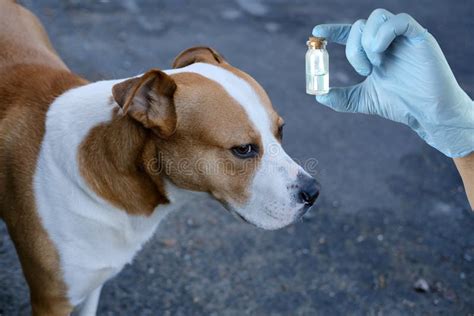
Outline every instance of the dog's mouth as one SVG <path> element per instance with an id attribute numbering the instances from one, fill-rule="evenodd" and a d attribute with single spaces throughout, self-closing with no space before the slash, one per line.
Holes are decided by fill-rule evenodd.
<path id="1" fill-rule="evenodd" d="M 248 224 L 251 224 L 247 219 L 234 210 L 230 209 L 229 208 L 229 212 L 236 218 L 240 221 Z"/>
<path id="2" fill-rule="evenodd" d="M 276 225 L 278 226 L 276 229 L 281 228 L 285 226 L 293 224 L 303 220 L 303 216 L 311 209 L 312 209 L 314 205 L 304 204 L 295 212 L 294 211 L 293 219 L 288 221 L 288 219 L 280 218 L 277 217 L 273 214 L 266 212 L 264 213 L 268 216 L 274 221 L 281 222 L 285 222 L 287 223 L 281 226 Z M 276 228 L 265 228 L 264 225 L 262 226 L 257 223 L 252 222 L 239 213 L 236 209 L 226 202 L 221 202 L 226 210 L 235 218 L 239 221 L 250 225 L 260 227 L 266 229 L 274 229 Z"/>
<path id="3" fill-rule="evenodd" d="M 312 205 L 305 205 L 299 209 L 296 215 L 296 218 L 297 220 L 302 218 L 312 207 Z"/>
<path id="4" fill-rule="evenodd" d="M 241 222 L 242 222 L 249 224 L 253 224 L 237 212 L 228 202 L 222 200 L 220 201 L 226 210 L 235 218 Z"/>

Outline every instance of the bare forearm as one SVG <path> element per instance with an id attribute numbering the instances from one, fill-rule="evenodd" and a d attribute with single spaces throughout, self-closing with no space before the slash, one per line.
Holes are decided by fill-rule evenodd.
<path id="1" fill-rule="evenodd" d="M 472 153 L 465 157 L 459 158 L 455 158 L 454 161 L 458 170 L 462 177 L 466 193 L 472 209 L 474 210 L 474 153 Z"/>

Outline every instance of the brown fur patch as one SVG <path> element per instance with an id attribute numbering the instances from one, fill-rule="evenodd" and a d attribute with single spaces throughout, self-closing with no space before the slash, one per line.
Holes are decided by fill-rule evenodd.
<path id="1" fill-rule="evenodd" d="M 172 79 L 160 70 L 154 69 L 140 77 L 129 79 L 115 85 L 112 90 L 113 98 L 111 105 L 118 104 L 124 114 L 118 114 L 118 109 L 111 121 L 94 128 L 82 143 L 78 154 L 80 172 L 92 190 L 115 206 L 133 215 L 150 215 L 159 204 L 165 204 L 169 203 L 165 193 L 163 181 L 160 176 L 151 172 L 152 165 L 146 163 L 157 158 L 155 144 L 157 138 L 168 138 L 173 134 L 176 128 L 177 120 L 173 97 L 177 86 Z"/>
<path id="2" fill-rule="evenodd" d="M 111 122 L 102 124 L 91 130 L 86 138 L 82 143 L 79 152 L 79 163 L 81 174 L 94 192 L 117 207 L 133 215 L 150 215 L 158 204 L 165 204 L 169 202 L 165 195 L 161 178 L 157 177 L 151 178 L 147 172 L 146 166 L 143 162 L 144 158 L 155 153 L 151 139 L 156 138 L 155 134 L 148 130 L 128 116 L 115 115 Z"/>
<path id="3" fill-rule="evenodd" d="M 200 62 L 212 64 L 224 68 L 245 81 L 252 87 L 259 97 L 262 105 L 264 106 L 269 116 L 272 125 L 272 129 L 277 139 L 281 140 L 280 128 L 283 124 L 283 120 L 276 112 L 273 108 L 272 104 L 267 94 L 257 81 L 246 73 L 232 66 L 223 58 L 221 54 L 212 48 L 200 46 L 187 49 L 180 53 L 175 59 L 173 63 L 173 68 L 181 68 L 191 64 Z"/>
<path id="4" fill-rule="evenodd" d="M 66 288 L 62 280 L 58 254 L 44 229 L 40 219 L 37 215 L 32 184 L 41 142 L 44 134 L 45 115 L 49 106 L 56 96 L 73 87 L 85 84 L 83 80 L 64 70 L 54 70 L 46 66 L 30 65 L 19 65 L 0 69 L 0 138 L 0 215 L 6 223 L 11 237 L 16 247 L 30 291 L 33 311 L 35 315 L 66 315 L 72 310 L 66 296 Z"/>
<path id="5" fill-rule="evenodd" d="M 194 63 L 201 62 L 209 63 L 214 64 L 225 64 L 226 62 L 224 58 L 215 50 L 209 47 L 199 46 L 197 47 L 193 47 L 185 50 L 178 55 L 175 59 L 172 66 L 174 68 L 181 68 Z"/>
<path id="6" fill-rule="evenodd" d="M 260 100 L 270 118 L 271 126 L 273 132 L 277 139 L 281 140 L 281 137 L 279 135 L 279 128 L 283 125 L 284 121 L 283 120 L 274 109 L 271 101 L 267 94 L 260 84 L 252 77 L 246 73 L 228 64 L 221 65 L 221 66 L 234 74 L 244 80 L 252 87 L 259 97 Z"/>
<path id="7" fill-rule="evenodd" d="M 37 64 L 59 69 L 68 69 L 56 53 L 48 38 L 47 34 L 39 21 L 30 11 L 19 5 L 12 2 L 4 1 L 0 1 L 0 67 L 4 67 L 16 64 Z"/>
<path id="8" fill-rule="evenodd" d="M 72 309 L 66 295 L 66 287 L 62 279 L 57 251 L 45 231 L 36 211 L 33 189 L 33 178 L 45 126 L 45 115 L 54 98 L 71 88 L 85 84 L 84 80 L 70 73 L 67 68 L 54 51 L 41 24 L 29 11 L 10 1 L 0 1 L 0 216 L 6 223 L 11 237 L 15 245 L 30 291 L 33 315 L 68 315 Z"/>

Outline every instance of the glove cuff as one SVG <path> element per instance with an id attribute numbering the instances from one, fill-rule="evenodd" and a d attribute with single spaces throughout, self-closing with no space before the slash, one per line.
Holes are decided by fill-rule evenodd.
<path id="1" fill-rule="evenodd" d="M 456 123 L 447 125 L 445 124 L 436 125 L 425 129 L 431 131 L 431 133 L 418 133 L 428 144 L 437 149 L 450 158 L 458 158 L 466 156 L 474 152 L 474 102 L 466 95 L 468 99 L 465 106 L 461 107 L 465 109 L 456 119 Z"/>

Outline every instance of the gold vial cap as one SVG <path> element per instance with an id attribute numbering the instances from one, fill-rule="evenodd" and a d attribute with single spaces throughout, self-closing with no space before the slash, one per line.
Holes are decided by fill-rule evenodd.
<path id="1" fill-rule="evenodd" d="M 310 36 L 307 42 L 307 45 L 309 48 L 320 49 L 325 47 L 326 46 L 326 42 L 325 38 L 315 37 L 312 36 L 311 38 Z"/>

